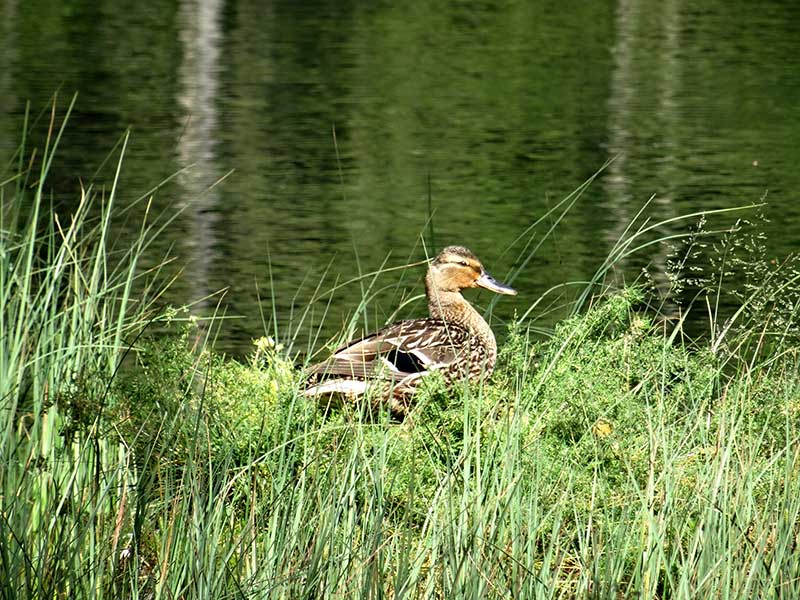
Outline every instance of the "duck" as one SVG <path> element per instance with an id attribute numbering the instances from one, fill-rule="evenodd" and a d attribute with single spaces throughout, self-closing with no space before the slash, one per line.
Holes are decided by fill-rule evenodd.
<path id="1" fill-rule="evenodd" d="M 517 295 L 515 289 L 494 279 L 472 251 L 463 246 L 446 246 L 430 261 L 425 280 L 429 317 L 397 322 L 336 349 L 328 359 L 308 367 L 304 396 L 319 399 L 341 395 L 352 400 L 369 396 L 374 402 L 387 403 L 393 416 L 403 418 L 412 404 L 414 395 L 426 377 L 435 372 L 441 373 L 448 387 L 467 378 L 473 382 L 487 379 L 494 370 L 497 356 L 497 343 L 490 326 L 462 294 L 462 289 L 483 288 L 502 295 Z"/>

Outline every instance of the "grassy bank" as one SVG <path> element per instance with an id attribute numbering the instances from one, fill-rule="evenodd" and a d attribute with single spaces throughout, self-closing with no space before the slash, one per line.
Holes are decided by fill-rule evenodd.
<path id="1" fill-rule="evenodd" d="M 708 289 L 696 304 L 713 306 L 716 293 L 738 294 L 739 309 L 729 321 L 710 320 L 708 337 L 689 341 L 678 320 L 660 319 L 649 292 L 634 287 L 578 300 L 582 308 L 544 340 L 531 337 L 525 319 L 512 327 L 491 383 L 447 391 L 432 380 L 403 424 L 350 404 L 323 410 L 298 394 L 303 376 L 279 342 L 259 339 L 248 362 L 240 363 L 215 354 L 195 322 L 182 310 L 157 311 L 153 302 L 162 290 L 144 284 L 157 268 L 140 261 L 159 228 L 144 221 L 135 244 L 109 252 L 115 191 L 99 195 L 88 188 L 70 221 L 59 221 L 49 212 L 46 192 L 47 168 L 59 138 L 55 127 L 39 173 L 29 174 L 24 147 L 18 172 L 3 185 L 0 269 L 0 589 L 4 598 L 716 598 L 800 598 L 800 401 L 795 304 L 797 277 L 791 266 L 762 265 L 746 290 Z M 640 239 L 631 230 L 597 278 Z M 171 333 L 149 336 L 154 321 Z"/>

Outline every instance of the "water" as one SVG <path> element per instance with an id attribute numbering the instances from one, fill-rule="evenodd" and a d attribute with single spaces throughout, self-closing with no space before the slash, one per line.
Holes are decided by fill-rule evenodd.
<path id="1" fill-rule="evenodd" d="M 614 157 L 614 161 L 596 180 L 513 282 L 520 294 L 494 305 L 495 330 L 553 286 L 590 277 L 648 199 L 647 216 L 656 221 L 692 212 L 755 203 L 767 194 L 768 257 L 795 252 L 800 234 L 800 34 L 800 4 L 793 0 L 780 2 L 651 0 L 608 2 L 227 2 L 223 0 L 152 1 L 119 8 L 115 2 L 3 0 L 0 42 L 0 166 L 8 163 L 19 141 L 26 100 L 35 114 L 46 110 L 56 89 L 62 109 L 75 91 L 80 95 L 51 178 L 60 211 L 74 206 L 81 181 L 111 182 L 114 164 L 103 162 L 128 127 L 131 131 L 121 179 L 121 202 L 129 201 L 181 170 L 154 194 L 154 212 L 182 211 L 151 258 L 170 253 L 183 268 L 170 301 L 187 303 L 226 288 L 222 304 L 231 320 L 223 327 L 218 347 L 235 354 L 245 353 L 275 312 L 280 336 L 297 336 L 300 351 L 340 331 L 366 293 L 370 300 L 365 320 L 370 327 L 392 317 L 424 314 L 424 302 L 412 299 L 421 292 L 422 266 L 353 284 L 315 301 L 319 280 L 323 290 L 364 273 L 425 258 L 423 243 L 437 247 L 456 242 L 474 250 L 499 280 L 511 273 L 528 238 L 513 243 L 538 218 Z M 659 243 L 622 262 L 619 277 L 635 278 L 645 266 L 661 284 L 670 249 Z M 555 301 L 531 312 L 536 324 L 549 327 L 561 314 Z M 533 233 L 536 244 L 556 217 L 549 217 Z M 43 139 L 49 113 L 35 126 L 33 138 Z M 661 234 L 686 230 L 691 221 L 662 228 Z M 730 225 L 735 215 L 714 219 L 713 226 Z M 481 294 L 469 296 L 485 308 L 491 299 Z M 214 297 L 197 308 L 211 311 Z"/>

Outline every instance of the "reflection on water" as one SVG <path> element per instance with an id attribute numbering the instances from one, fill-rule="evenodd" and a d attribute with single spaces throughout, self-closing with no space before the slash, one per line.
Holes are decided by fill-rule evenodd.
<path id="1" fill-rule="evenodd" d="M 11 67 L 16 61 L 17 36 L 13 26 L 17 9 L 15 0 L 5 0 L 0 7 L 0 106 L 11 108 L 18 105 Z M 7 117 L 4 118 L 0 110 L 0 170 L 6 165 L 18 143 L 19 132 L 14 132 L 15 122 Z"/>
<path id="2" fill-rule="evenodd" d="M 680 13 L 679 0 L 666 0 L 658 6 L 658 18 L 654 20 L 648 3 L 641 0 L 623 0 L 616 6 L 615 17 L 616 42 L 612 48 L 613 64 L 608 103 L 608 148 L 615 160 L 610 164 L 604 181 L 608 204 L 616 222 L 604 232 L 607 243 L 612 245 L 623 236 L 641 207 L 642 199 L 634 196 L 641 189 L 637 184 L 638 169 L 631 165 L 631 156 L 628 151 L 638 145 L 638 138 L 645 136 L 660 140 L 660 157 L 651 168 L 660 181 L 669 181 L 675 173 L 678 121 L 680 113 L 677 97 L 681 77 L 677 56 L 679 43 Z M 663 294 L 667 294 L 670 282 L 666 275 L 669 247 L 659 246 L 647 257 L 651 266 L 648 270 Z M 653 191 L 661 219 L 678 216 L 672 190 L 668 188 Z M 643 109 L 649 113 L 650 119 L 643 121 L 636 119 Z M 646 89 L 653 97 L 639 95 Z"/>
<path id="3" fill-rule="evenodd" d="M 183 52 L 179 70 L 180 92 L 177 99 L 185 115 L 185 126 L 177 142 L 179 160 L 183 168 L 179 180 L 185 195 L 188 234 L 180 242 L 188 261 L 185 279 L 189 282 L 192 299 L 204 299 L 211 293 L 211 271 L 219 259 L 216 243 L 217 208 L 219 201 L 219 190 L 213 186 L 219 175 L 218 160 L 218 116 L 219 60 L 221 37 L 219 23 L 222 0 L 183 0 L 178 11 L 178 21 Z M 198 307 L 204 306 L 207 302 L 201 302 Z"/>
<path id="4" fill-rule="evenodd" d="M 184 303 L 225 287 L 227 314 L 243 317 L 224 326 L 222 348 L 243 353 L 275 314 L 278 335 L 295 335 L 301 350 L 337 333 L 364 295 L 370 300 L 362 325 L 377 326 L 403 304 L 400 317 L 425 311 L 424 302 L 403 303 L 421 292 L 423 267 L 350 284 L 323 298 L 316 292 L 375 269 L 424 259 L 432 225 L 438 246 L 456 242 L 471 247 L 501 279 L 513 269 L 526 244 L 535 247 L 554 218 L 510 247 L 532 223 L 612 157 L 617 158 L 564 219 L 514 282 L 521 294 L 493 306 L 495 330 L 554 285 L 589 278 L 650 196 L 647 216 L 656 221 L 698 210 L 752 203 L 770 190 L 771 252 L 778 255 L 794 250 L 800 230 L 799 180 L 800 37 L 795 34 L 800 4 L 789 0 L 761 4 L 712 0 L 700 6 L 678 0 L 620 0 L 614 3 L 488 2 L 477 4 L 438 1 L 401 3 L 161 0 L 120 10 L 111 2 L 4 1 L 0 95 L 0 165 L 13 153 L 25 98 L 39 112 L 58 85 L 64 98 L 79 90 L 78 106 L 51 177 L 63 205 L 72 202 L 79 178 L 101 185 L 109 179 L 108 166 L 94 174 L 127 126 L 133 130 L 120 185 L 129 200 L 184 168 L 180 177 L 157 190 L 154 212 L 185 208 L 152 258 L 171 251 L 186 266 L 171 300 Z M 662 287 L 669 248 L 654 244 L 627 261 L 620 275 L 630 279 L 646 267 Z M 537 324 L 547 326 L 563 313 L 535 309 Z M 208 189 L 231 169 L 236 170 L 220 186 Z M 490 298 L 478 294 L 476 304 L 487 308 Z"/>

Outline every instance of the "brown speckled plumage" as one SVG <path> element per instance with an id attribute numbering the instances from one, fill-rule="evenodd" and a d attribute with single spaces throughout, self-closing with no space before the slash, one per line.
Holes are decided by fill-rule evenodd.
<path id="1" fill-rule="evenodd" d="M 401 321 L 336 350 L 328 360 L 310 367 L 306 396 L 326 396 L 332 394 L 343 394 L 347 396 L 362 396 L 370 389 L 374 397 L 389 401 L 392 411 L 399 416 L 405 414 L 410 400 L 424 376 L 433 371 L 440 371 L 449 384 L 467 377 L 473 381 L 491 375 L 496 361 L 497 346 L 493 333 L 484 319 L 460 294 L 463 288 L 482 287 L 503 294 L 516 294 L 514 290 L 495 281 L 486 273 L 477 257 L 461 245 L 444 248 L 431 262 L 426 277 L 426 289 L 430 318 Z"/>

